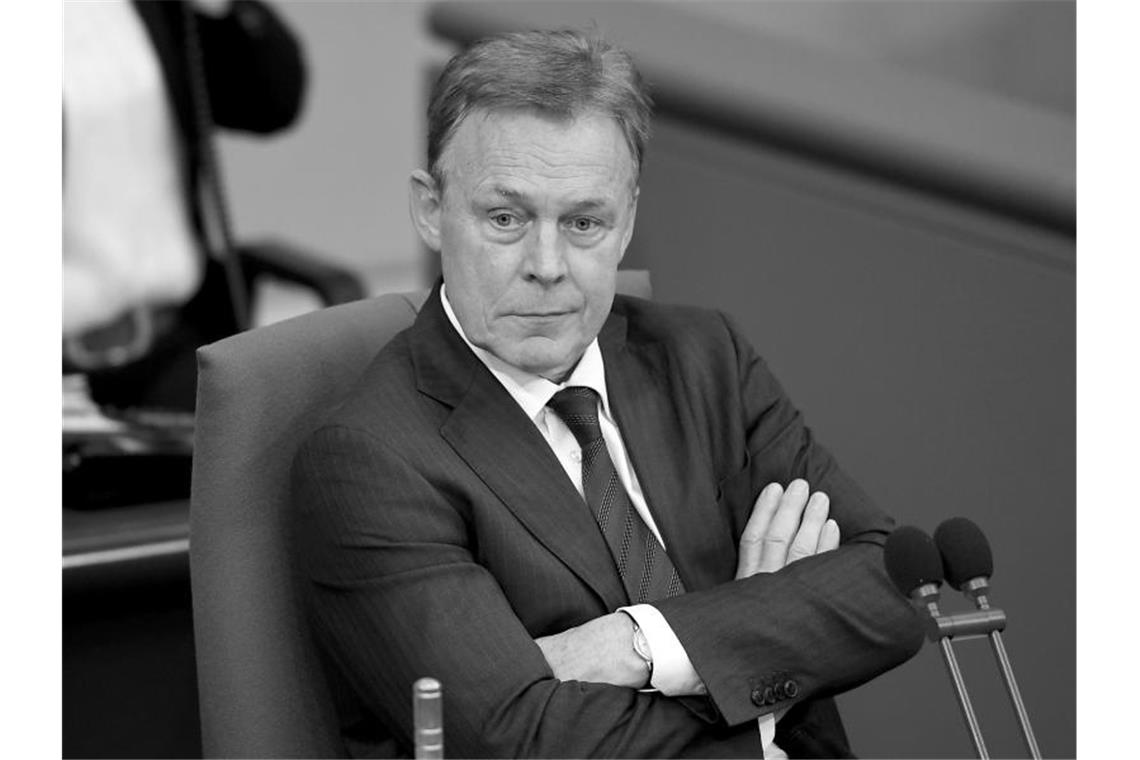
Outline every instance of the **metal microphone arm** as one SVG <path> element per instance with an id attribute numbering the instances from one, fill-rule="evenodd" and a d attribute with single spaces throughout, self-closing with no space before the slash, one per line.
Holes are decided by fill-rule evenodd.
<path id="1" fill-rule="evenodd" d="M 1004 629 L 1004 613 L 991 607 L 988 598 L 989 583 L 985 577 L 979 577 L 966 582 L 962 587 L 962 592 L 974 600 L 980 613 L 985 614 L 1000 613 L 1003 625 L 988 632 L 992 650 L 999 666 L 1007 692 L 1013 706 L 1023 738 L 1032 758 L 1040 760 L 1041 756 L 1030 721 L 1014 676 L 1011 664 L 1002 639 L 1000 631 Z"/>
<path id="2" fill-rule="evenodd" d="M 938 609 L 939 590 L 936 584 L 928 583 L 917 587 L 910 594 L 916 604 L 925 609 L 929 616 L 927 634 L 931 641 L 938 640 L 946 668 L 954 687 L 959 706 L 970 733 L 979 760 L 988 760 L 989 756 L 952 646 L 949 635 L 942 634 L 939 622 L 943 617 Z"/>

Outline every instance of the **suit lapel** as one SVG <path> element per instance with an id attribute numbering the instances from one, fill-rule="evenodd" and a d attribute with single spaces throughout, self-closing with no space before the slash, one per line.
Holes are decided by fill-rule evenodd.
<path id="1" fill-rule="evenodd" d="M 627 602 L 623 586 L 596 522 L 539 431 L 501 385 L 462 341 L 443 312 L 438 283 L 413 326 L 416 336 L 411 342 L 419 390 L 452 407 L 452 412 L 439 431 L 440 435 L 548 551 L 557 556 L 602 599 L 608 611 Z"/>
<path id="2" fill-rule="evenodd" d="M 735 547 L 721 515 L 715 510 L 714 484 L 707 482 L 709 468 L 703 453 L 692 445 L 697 433 L 688 429 L 678 413 L 679 405 L 673 401 L 669 384 L 669 358 L 662 344 L 626 341 L 626 318 L 615 311 L 598 338 L 604 357 L 608 393 L 612 409 L 651 513 L 662 535 L 667 551 L 687 589 L 692 591 L 710 587 L 721 582 L 725 563 L 735 564 Z"/>

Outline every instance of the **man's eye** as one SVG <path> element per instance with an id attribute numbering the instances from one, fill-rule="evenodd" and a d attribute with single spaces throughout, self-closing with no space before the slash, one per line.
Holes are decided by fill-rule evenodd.
<path id="1" fill-rule="evenodd" d="M 594 231 L 598 227 L 599 223 L 594 219 L 586 217 L 578 217 L 572 220 L 571 225 L 574 231 L 581 233 L 589 233 Z"/>
<path id="2" fill-rule="evenodd" d="M 490 219 L 493 225 L 501 229 L 510 229 L 518 224 L 518 220 L 513 214 L 506 212 L 498 212 L 491 215 Z"/>

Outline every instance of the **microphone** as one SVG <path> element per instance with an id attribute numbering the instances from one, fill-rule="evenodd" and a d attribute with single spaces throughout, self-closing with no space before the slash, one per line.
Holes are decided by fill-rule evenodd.
<path id="1" fill-rule="evenodd" d="M 978 526 L 964 517 L 955 517 L 943 521 L 934 532 L 934 540 L 941 555 L 945 578 L 949 584 L 977 601 L 979 596 L 984 600 L 989 578 L 993 575 L 993 559 L 989 543 Z"/>
<path id="2" fill-rule="evenodd" d="M 943 566 L 936 547 L 931 538 L 921 529 L 911 526 L 901 526 L 889 535 L 884 547 L 884 560 L 888 574 L 894 584 L 904 595 L 925 606 L 933 604 L 936 610 L 939 595 L 939 588 L 943 582 L 944 576 Z"/>
<path id="3" fill-rule="evenodd" d="M 940 594 L 939 589 L 944 579 L 944 567 L 935 542 L 922 530 L 913 526 L 900 526 L 889 535 L 884 546 L 884 561 L 887 572 L 897 589 L 927 613 L 927 637 L 932 641 L 938 641 L 945 666 L 951 680 L 963 718 L 967 725 L 977 756 L 983 760 L 989 757 L 950 639 L 939 624 L 942 617 L 938 605 Z"/>
<path id="4" fill-rule="evenodd" d="M 992 553 L 988 542 L 980 528 L 973 522 L 963 517 L 955 517 L 944 521 L 935 531 L 934 540 L 941 554 L 944 574 L 949 584 L 970 598 L 981 613 L 992 616 L 1000 612 L 1000 624 L 987 631 L 993 653 L 1003 678 L 1003 682 L 1015 712 L 1023 738 L 1032 758 L 1039 759 L 1041 755 L 1004 646 L 1000 631 L 1004 629 L 1005 615 L 991 606 L 989 599 L 989 580 L 993 573 Z"/>

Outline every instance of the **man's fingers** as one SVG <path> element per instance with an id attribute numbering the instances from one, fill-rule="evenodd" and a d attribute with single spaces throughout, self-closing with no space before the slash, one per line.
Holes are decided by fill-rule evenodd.
<path id="1" fill-rule="evenodd" d="M 840 541 L 840 533 L 838 525 L 836 521 L 832 519 L 828 519 L 825 524 L 821 533 L 818 546 L 816 553 L 820 553 L 838 548 Z"/>
<path id="2" fill-rule="evenodd" d="M 767 531 L 772 518 L 783 494 L 783 487 L 777 483 L 770 483 L 758 496 L 741 538 L 738 550 L 738 569 L 736 575 L 737 579 L 751 576 L 759 570 L 763 546 L 762 540 Z"/>
<path id="3" fill-rule="evenodd" d="M 762 541 L 762 551 L 759 568 L 759 572 L 774 572 L 780 569 L 786 564 L 789 549 L 799 527 L 804 510 L 808 500 L 809 490 L 807 482 L 801 479 L 795 479 L 784 493 Z"/>
<path id="4" fill-rule="evenodd" d="M 829 512 L 829 497 L 823 492 L 813 493 L 807 503 L 800 526 L 789 549 L 785 565 L 816 553 Z"/>
<path id="5" fill-rule="evenodd" d="M 773 482 L 764 488 L 756 499 L 752 513 L 745 528 L 741 541 L 758 544 L 767 531 L 772 518 L 785 491 L 780 484 Z"/>
<path id="6" fill-rule="evenodd" d="M 840 537 L 837 523 L 829 518 L 830 500 L 825 492 L 810 493 L 809 483 L 800 478 L 790 483 L 786 491 L 777 483 L 771 483 L 763 490 L 756 501 L 740 541 L 736 579 L 744 578 L 759 572 L 774 572 L 799 559 L 836 548 L 839 544 Z"/>

